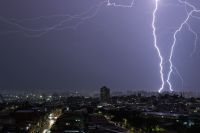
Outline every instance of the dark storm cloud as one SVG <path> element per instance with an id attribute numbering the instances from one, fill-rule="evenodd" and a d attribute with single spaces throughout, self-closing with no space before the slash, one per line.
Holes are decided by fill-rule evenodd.
<path id="1" fill-rule="evenodd" d="M 40 37 L 28 37 L 24 35 L 24 31 L 8 34 L 1 34 L 0 39 L 0 59 L 1 63 L 0 68 L 0 88 L 59 88 L 87 90 L 95 90 L 104 85 L 106 85 L 113 89 L 134 90 L 138 89 L 155 90 L 160 87 L 159 69 L 158 65 L 159 61 L 157 54 L 153 46 L 153 41 L 151 24 L 154 5 L 152 0 L 136 1 L 135 7 L 132 8 L 108 7 L 104 4 L 96 15 L 96 16 L 83 22 L 76 30 L 70 29 L 52 31 L 47 33 Z M 46 1 L 36 0 L 32 1 L 22 0 L 15 1 L 9 0 L 4 1 L 0 1 L 0 16 L 6 19 L 13 19 L 35 18 L 41 16 L 47 16 L 59 14 L 79 14 L 91 7 L 96 6 L 99 0 L 50 0 Z M 178 36 L 179 39 L 174 58 L 174 62 L 184 79 L 184 88 L 198 88 L 200 85 L 198 81 L 200 75 L 198 72 L 200 65 L 198 51 L 193 58 L 189 57 L 193 47 L 193 36 L 185 30 Z M 168 50 L 172 42 L 172 36 L 171 29 L 178 26 L 181 20 L 185 17 L 184 8 L 179 6 L 169 6 L 160 6 L 158 14 L 159 18 L 157 21 L 158 29 L 157 33 L 159 42 L 163 55 L 167 58 L 168 54 Z M 60 18 L 54 19 L 50 18 L 42 21 L 24 21 L 23 24 L 28 28 L 34 28 L 36 29 L 57 23 Z M 15 26 L 11 25 L 1 20 L 0 25 L 1 31 L 14 30 L 20 30 Z M 178 91 L 181 86 L 180 79 L 173 75 L 173 83 Z M 198 31 L 198 24 L 195 20 L 192 25 Z M 166 3 L 178 3 L 169 0 L 165 0 Z"/>

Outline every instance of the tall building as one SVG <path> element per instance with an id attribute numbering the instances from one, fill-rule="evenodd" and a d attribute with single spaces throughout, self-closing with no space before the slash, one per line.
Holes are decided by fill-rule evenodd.
<path id="1" fill-rule="evenodd" d="M 100 94 L 101 102 L 109 102 L 110 98 L 110 89 L 105 86 L 103 86 L 100 90 Z"/>
<path id="2" fill-rule="evenodd" d="M 4 99 L 2 95 L 0 93 L 0 103 L 4 103 Z"/>

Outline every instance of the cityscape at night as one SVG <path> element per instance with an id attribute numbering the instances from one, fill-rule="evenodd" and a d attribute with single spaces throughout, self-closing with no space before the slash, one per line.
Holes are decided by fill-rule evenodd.
<path id="1" fill-rule="evenodd" d="M 200 29 L 200 0 L 55 0 L 15 0 L 2 0 L 0 3 L 0 133 L 200 133 Z"/>
<path id="2" fill-rule="evenodd" d="M 200 129 L 200 100 L 199 95 L 189 92 L 172 92 L 174 93 L 164 92 L 161 94 L 157 92 L 151 92 L 139 91 L 133 92 L 129 91 L 125 93 L 123 92 L 114 92 L 105 86 L 99 89 L 99 93 L 89 97 L 83 95 L 78 92 L 58 93 L 47 94 L 41 93 L 32 93 L 16 94 L 12 93 L 6 94 L 7 93 L 1 95 L 0 110 L 0 132 L 5 133 L 79 133 L 198 133 Z"/>

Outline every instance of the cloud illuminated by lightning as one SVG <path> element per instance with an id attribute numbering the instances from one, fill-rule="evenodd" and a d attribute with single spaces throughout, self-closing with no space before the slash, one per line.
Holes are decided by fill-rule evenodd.
<path id="1" fill-rule="evenodd" d="M 99 11 L 103 5 L 116 7 L 129 8 L 133 7 L 135 3 L 135 0 L 130 0 L 130 3 L 125 5 L 126 4 L 119 4 L 114 1 L 116 0 L 104 0 L 93 6 L 87 10 L 79 14 L 75 15 L 71 15 L 67 14 L 63 15 L 41 16 L 36 18 L 18 19 L 8 19 L 1 17 L 0 16 L 0 21 L 12 26 L 16 28 L 15 29 L 7 31 L 7 33 L 13 33 L 20 32 L 24 33 L 24 35 L 31 37 L 40 37 L 50 32 L 50 31 L 59 30 L 63 30 L 67 28 L 71 29 L 75 29 L 82 23 L 89 19 L 91 19 L 96 16 Z M 175 48 L 177 41 L 177 37 L 178 33 L 182 30 L 185 25 L 194 36 L 195 40 L 194 44 L 194 48 L 191 54 L 192 57 L 196 51 L 197 43 L 198 39 L 198 35 L 192 28 L 188 22 L 190 18 L 200 19 L 200 17 L 194 15 L 194 13 L 200 13 L 200 10 L 195 7 L 195 6 L 191 4 L 186 0 L 177 0 L 180 4 L 185 6 L 186 16 L 186 17 L 179 27 L 176 28 L 175 32 L 173 32 L 173 43 L 170 50 L 170 55 L 168 61 L 170 65 L 170 68 L 167 74 L 167 79 L 164 79 L 163 65 L 164 66 L 165 65 L 163 61 L 163 57 L 158 44 L 156 24 L 159 5 L 160 0 L 152 0 L 154 4 L 154 8 L 153 8 L 151 24 L 152 27 L 153 45 L 158 55 L 159 61 L 159 71 L 161 83 L 160 87 L 158 90 L 159 93 L 163 91 L 164 89 L 165 83 L 169 85 L 169 90 L 173 92 L 173 89 L 171 81 L 171 76 L 173 72 L 176 72 L 177 74 L 180 78 L 183 85 L 183 78 L 174 65 L 172 60 L 173 58 Z M 25 23 L 28 22 L 34 23 L 35 22 L 42 22 L 46 20 L 56 20 L 56 18 L 59 18 L 59 21 L 53 24 L 49 25 L 45 26 L 47 27 L 34 28 L 30 26 L 26 26 Z"/>
<path id="2" fill-rule="evenodd" d="M 42 17 L 26 19 L 21 20 L 13 19 L 10 20 L 0 17 L 0 20 L 5 22 L 17 28 L 17 30 L 9 31 L 7 32 L 22 32 L 26 35 L 28 36 L 39 37 L 53 30 L 61 30 L 67 28 L 71 28 L 75 29 L 77 27 L 86 20 L 89 19 L 93 18 L 98 12 L 102 6 L 102 5 L 107 4 L 107 6 L 119 7 L 126 8 L 130 8 L 134 6 L 135 0 L 131 0 L 129 4 L 125 5 L 126 4 L 118 4 L 114 2 L 111 1 L 113 0 L 106 0 L 101 2 L 97 5 L 88 9 L 88 10 L 78 15 L 54 15 L 46 17 Z M 152 22 L 152 27 L 153 31 L 152 32 L 153 36 L 154 46 L 158 54 L 160 61 L 159 65 L 160 69 L 161 86 L 159 90 L 159 92 L 162 91 L 165 81 L 164 83 L 163 64 L 163 58 L 161 54 L 160 50 L 157 44 L 156 28 L 155 23 L 156 25 L 156 15 L 158 8 L 158 4 L 159 0 L 154 0 L 155 2 L 155 7 L 152 14 L 153 15 Z M 25 22 L 30 21 L 30 22 L 39 21 L 47 19 L 52 19 L 56 18 L 59 17 L 63 18 L 60 22 L 55 24 L 51 26 L 47 26 L 47 28 L 33 29 L 35 28 L 28 28 L 22 24 Z M 65 24 L 78 19 L 78 22 L 77 22 L 71 26 L 64 26 Z"/>

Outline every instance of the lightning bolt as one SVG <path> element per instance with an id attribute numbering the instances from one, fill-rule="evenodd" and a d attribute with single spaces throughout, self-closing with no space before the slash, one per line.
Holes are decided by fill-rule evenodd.
<path id="1" fill-rule="evenodd" d="M 115 2 L 111 2 L 111 0 L 108 0 L 107 3 L 108 6 L 120 7 L 129 8 L 133 7 L 133 6 L 135 2 L 135 0 L 132 0 L 130 4 L 126 5 L 120 4 L 116 4 Z"/>
<path id="2" fill-rule="evenodd" d="M 56 30 L 72 29 L 76 29 L 80 24 L 89 19 L 91 19 L 96 16 L 99 11 L 103 5 L 118 7 L 130 8 L 133 7 L 135 0 L 131 0 L 131 3 L 126 5 L 122 4 L 115 4 L 117 3 L 110 1 L 112 0 L 103 0 L 96 5 L 81 13 L 76 15 L 64 14 L 66 15 L 60 15 L 42 16 L 34 18 L 20 19 L 21 20 L 15 19 L 7 19 L 3 17 L 0 17 L 0 21 L 1 21 L 16 28 L 14 29 L 16 30 L 8 30 L 7 33 L 14 33 L 21 32 L 25 35 L 29 37 L 40 37 L 46 34 L 51 31 Z M 61 19 L 60 21 L 55 24 L 46 26 L 47 27 L 41 28 L 33 28 L 25 26 L 24 23 L 29 22 L 33 23 L 36 22 L 47 22 L 44 20 L 55 20 L 57 19 Z"/>
<path id="3" fill-rule="evenodd" d="M 156 23 L 156 14 L 158 10 L 158 8 L 159 0 L 155 0 L 155 7 L 153 11 L 153 13 L 152 26 L 153 32 L 154 46 L 158 54 L 160 61 L 159 65 L 160 69 L 160 73 L 161 83 L 162 81 L 161 86 L 158 91 L 160 93 L 163 89 L 165 84 L 164 80 L 163 67 L 163 58 L 157 43 L 156 27 L 155 25 Z"/>
<path id="4" fill-rule="evenodd" d="M 169 60 L 168 60 L 170 64 L 170 69 L 167 76 L 167 82 L 169 86 L 170 91 L 174 91 L 173 90 L 172 84 L 170 80 L 171 79 L 171 75 L 175 67 L 172 60 L 173 58 L 175 47 L 177 43 L 177 37 L 178 33 L 182 30 L 184 26 L 187 26 L 190 32 L 194 34 L 195 36 L 195 46 L 193 51 L 192 54 L 195 52 L 197 41 L 197 37 L 198 37 L 196 32 L 193 31 L 188 22 L 189 21 L 191 17 L 195 17 L 192 15 L 195 13 L 200 13 L 200 10 L 196 8 L 196 7 L 185 0 L 184 1 L 182 0 L 178 0 L 180 4 L 183 4 L 184 5 L 186 10 L 186 14 L 187 14 L 185 19 L 184 19 L 180 25 L 175 31 L 173 35 L 173 40 L 172 47 L 171 47 Z M 190 8 L 190 11 L 187 10 L 187 8 Z"/>
<path id="5" fill-rule="evenodd" d="M 56 15 L 46 16 L 42 16 L 35 18 L 19 19 L 21 20 L 15 19 L 7 19 L 3 17 L 0 17 L 0 20 L 3 22 L 15 27 L 17 29 L 7 31 L 7 33 L 14 33 L 21 32 L 25 35 L 29 37 L 40 37 L 46 34 L 51 31 L 56 30 L 72 29 L 76 29 L 80 24 L 87 20 L 91 19 L 96 16 L 99 11 L 104 4 L 107 4 L 107 6 L 122 7 L 126 8 L 130 8 L 133 7 L 134 3 L 134 0 L 131 0 L 131 3 L 126 5 L 120 4 L 116 4 L 115 2 L 111 2 L 111 0 L 106 0 L 102 1 L 96 5 L 81 13 L 76 15 L 72 15 L 68 14 L 64 15 Z M 33 23 L 34 22 L 45 22 L 45 20 L 54 20 L 57 19 L 61 19 L 58 23 L 44 27 L 45 28 L 37 28 L 37 29 L 25 26 L 24 23 L 29 22 Z M 71 25 L 68 23 L 72 23 Z M 3 33 L 5 33 L 4 31 Z"/>
<path id="6" fill-rule="evenodd" d="M 160 69 L 159 74 L 160 72 L 161 85 L 158 91 L 160 93 L 164 88 L 165 83 L 164 79 L 163 66 L 163 58 L 159 47 L 158 46 L 157 42 L 156 27 L 156 14 L 158 10 L 159 2 L 161 0 L 153 0 L 155 1 L 155 5 L 152 15 L 153 16 L 152 21 L 152 27 L 153 41 L 154 47 L 156 50 L 160 61 L 159 66 Z M 108 0 L 108 4 L 106 5 L 110 6 L 113 5 L 111 6 L 119 7 L 123 7 L 127 8 L 128 6 L 128 8 L 133 7 L 135 1 L 133 0 L 130 5 L 119 5 L 115 3 L 111 3 L 110 0 Z M 179 76 L 180 76 L 180 75 L 177 70 L 178 69 L 175 69 Z"/>
<path id="7" fill-rule="evenodd" d="M 187 26 L 189 31 L 193 34 L 195 39 L 194 43 L 194 47 L 190 56 L 192 57 L 196 52 L 198 39 L 198 35 L 191 27 L 187 22 L 186 24 Z"/>
<path id="8" fill-rule="evenodd" d="M 96 5 L 81 13 L 76 15 L 68 15 L 70 14 L 62 15 L 43 16 L 41 16 L 36 18 L 20 19 L 22 20 L 14 19 L 7 19 L 3 17 L 0 17 L 0 20 L 3 22 L 15 27 L 17 29 L 15 30 L 10 30 L 6 32 L 8 33 L 14 33 L 21 32 L 25 35 L 29 37 L 40 37 L 46 34 L 51 31 L 56 30 L 72 29 L 76 29 L 80 24 L 87 20 L 92 18 L 96 16 L 99 11 L 104 4 L 109 3 L 107 2 L 109 1 L 105 0 L 103 1 L 102 1 Z M 24 23 L 27 22 L 32 22 L 30 23 L 37 22 L 45 22 L 45 20 L 54 20 L 57 19 L 61 19 L 60 21 L 52 25 L 49 25 L 44 28 L 39 28 L 37 29 L 25 26 Z M 69 24 L 72 23 L 71 25 Z"/>

